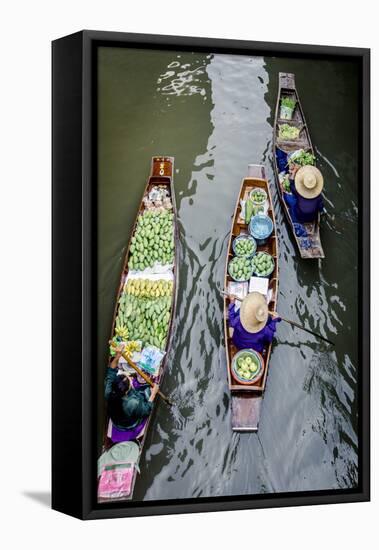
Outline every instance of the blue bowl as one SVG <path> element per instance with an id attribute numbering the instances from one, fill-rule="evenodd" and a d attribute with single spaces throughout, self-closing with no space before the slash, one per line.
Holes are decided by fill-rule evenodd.
<path id="1" fill-rule="evenodd" d="M 272 233 L 274 228 L 272 219 L 268 216 L 264 214 L 258 214 L 252 218 L 249 224 L 249 232 L 254 239 L 255 239 L 258 246 L 265 244 Z"/>

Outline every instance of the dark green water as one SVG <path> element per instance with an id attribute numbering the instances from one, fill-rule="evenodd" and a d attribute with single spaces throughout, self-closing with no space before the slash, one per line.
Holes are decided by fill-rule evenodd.
<path id="1" fill-rule="evenodd" d="M 175 186 L 180 228 L 180 284 L 174 338 L 163 389 L 179 403 L 179 412 L 170 412 L 161 403 L 157 408 L 147 439 L 135 492 L 135 500 L 180 498 L 355 487 L 357 480 L 357 236 L 358 80 L 357 67 L 347 62 L 334 62 L 107 48 L 99 51 L 99 328 L 98 357 L 100 418 L 104 407 L 102 395 L 109 332 L 124 253 L 149 170 L 151 156 L 159 154 L 175 156 Z M 299 321 L 337 343 L 332 349 L 310 335 L 281 322 L 273 350 L 259 433 L 244 435 L 231 432 L 229 393 L 227 385 L 220 290 L 223 284 L 227 239 L 238 190 L 249 163 L 264 163 L 272 187 L 280 243 L 280 279 L 278 309 L 284 316 Z M 331 216 L 323 222 L 321 234 L 326 257 L 324 261 L 301 261 L 295 251 L 274 188 L 271 146 L 278 71 L 293 72 L 325 181 L 326 206 Z M 99 440 L 104 426 L 99 425 Z"/>

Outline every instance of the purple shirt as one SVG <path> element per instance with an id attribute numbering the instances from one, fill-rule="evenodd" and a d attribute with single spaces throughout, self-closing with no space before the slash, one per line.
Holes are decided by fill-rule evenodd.
<path id="1" fill-rule="evenodd" d="M 234 304 L 229 304 L 229 325 L 234 328 L 233 336 L 232 339 L 235 346 L 239 349 L 251 348 L 258 352 L 262 352 L 265 346 L 272 341 L 276 330 L 276 323 L 282 320 L 278 318 L 273 319 L 270 315 L 265 327 L 257 333 L 251 333 L 244 329 L 241 323 L 239 310 L 235 312 Z"/>
<path id="2" fill-rule="evenodd" d="M 297 219 L 296 222 L 303 223 L 312 222 L 316 220 L 318 212 L 322 212 L 324 207 L 323 199 L 321 194 L 313 199 L 308 199 L 301 196 L 297 191 L 293 180 L 291 180 L 290 185 L 291 190 L 297 200 L 295 208 L 295 215 Z"/>

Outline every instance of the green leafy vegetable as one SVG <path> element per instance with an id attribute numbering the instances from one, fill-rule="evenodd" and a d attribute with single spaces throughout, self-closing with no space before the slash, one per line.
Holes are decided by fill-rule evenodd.
<path id="1" fill-rule="evenodd" d="M 279 138 L 285 140 L 293 140 L 298 138 L 299 137 L 300 129 L 294 126 L 292 126 L 288 124 L 281 124 L 283 125 L 279 125 Z"/>
<path id="2" fill-rule="evenodd" d="M 304 150 L 300 150 L 296 155 L 292 156 L 290 160 L 289 159 L 289 164 L 293 163 L 297 164 L 301 166 L 310 165 L 314 165 L 315 163 L 316 158 L 313 154 L 309 152 L 305 152 Z"/>
<path id="3" fill-rule="evenodd" d="M 283 97 L 281 100 L 281 106 L 283 107 L 287 107 L 287 108 L 292 110 L 295 108 L 296 104 L 296 100 L 288 97 Z"/>
<path id="4" fill-rule="evenodd" d="M 282 183 L 283 187 L 286 192 L 290 192 L 290 185 L 289 176 L 287 173 L 284 178 Z"/>

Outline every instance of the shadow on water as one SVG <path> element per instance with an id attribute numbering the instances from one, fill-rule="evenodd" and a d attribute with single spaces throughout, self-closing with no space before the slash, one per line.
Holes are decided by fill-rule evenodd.
<path id="1" fill-rule="evenodd" d="M 175 157 L 175 184 L 180 230 L 179 292 L 173 342 L 163 389 L 178 403 L 174 410 L 158 405 L 147 439 L 134 499 L 145 500 L 352 487 L 357 483 L 356 389 L 357 365 L 357 275 L 356 198 L 357 116 L 345 117 L 357 100 L 356 73 L 351 65 L 312 61 L 154 51 L 133 52 L 116 48 L 99 51 L 99 336 L 98 348 L 99 410 L 103 409 L 102 386 L 107 351 L 106 346 L 123 256 L 148 172 L 151 155 L 168 154 Z M 310 335 L 281 323 L 274 345 L 259 434 L 239 434 L 231 432 L 229 391 L 227 385 L 220 291 L 223 283 L 227 239 L 238 190 L 249 163 L 264 163 L 273 194 L 280 249 L 279 312 L 336 342 L 333 350 Z M 280 70 L 296 72 L 297 85 L 318 156 L 318 164 L 324 174 L 328 210 L 338 216 L 344 233 L 336 232 L 332 216 L 322 227 L 322 237 L 327 256 L 322 262 L 303 262 L 297 257 L 275 191 L 272 167 L 272 123 L 277 90 L 277 74 Z M 99 422 L 99 442 L 103 429 Z"/>

